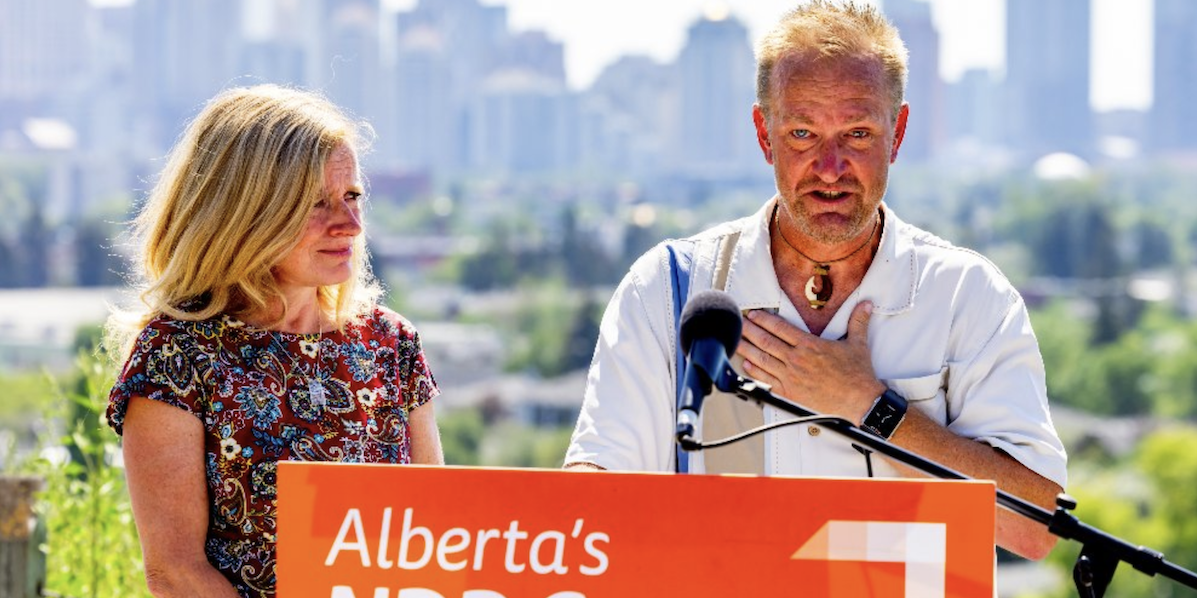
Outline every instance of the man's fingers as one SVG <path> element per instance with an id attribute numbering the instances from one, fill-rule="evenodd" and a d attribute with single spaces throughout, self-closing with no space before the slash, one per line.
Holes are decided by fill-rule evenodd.
<path id="1" fill-rule="evenodd" d="M 737 347 L 736 351 L 745 361 L 750 363 L 759 368 L 768 362 L 772 357 L 768 352 L 759 346 L 756 341 L 751 339 L 746 334 L 745 337 Z"/>
<path id="2" fill-rule="evenodd" d="M 849 321 L 847 333 L 847 338 L 851 341 L 867 343 L 868 326 L 871 319 L 871 315 L 873 308 L 871 301 L 865 301 L 858 303 L 854 308 Z"/>
<path id="3" fill-rule="evenodd" d="M 806 333 L 781 317 L 763 310 L 750 310 L 747 316 L 746 329 L 749 324 L 758 326 L 773 336 L 790 346 L 796 345 Z"/>

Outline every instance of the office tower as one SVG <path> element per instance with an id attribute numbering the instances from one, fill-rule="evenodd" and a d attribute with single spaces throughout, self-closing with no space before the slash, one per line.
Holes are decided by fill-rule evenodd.
<path id="1" fill-rule="evenodd" d="M 420 0 L 412 10 L 397 14 L 395 23 L 394 90 L 396 151 L 400 164 L 408 168 L 429 169 L 448 172 L 465 168 L 469 160 L 469 110 L 481 83 L 491 73 L 502 58 L 508 36 L 505 6 L 483 6 L 476 0 Z"/>
<path id="2" fill-rule="evenodd" d="M 946 101 L 948 118 L 946 123 L 947 137 L 953 142 L 962 142 L 975 146 L 990 147 L 998 145 L 1003 141 L 1000 137 L 1002 126 L 1005 121 L 1001 108 L 1000 96 L 1002 88 L 994 71 L 982 69 L 969 69 L 963 73 L 959 81 L 947 86 Z"/>
<path id="3" fill-rule="evenodd" d="M 309 82 L 315 75 L 309 71 L 309 65 L 316 62 L 315 44 L 323 44 L 327 33 L 320 33 L 319 23 L 326 22 L 325 10 L 319 2 L 294 0 L 244 0 L 244 16 L 243 39 L 237 72 L 248 79 L 247 83 L 255 81 L 270 82 L 307 87 Z"/>
<path id="4" fill-rule="evenodd" d="M 573 166 L 577 152 L 570 141 L 577 141 L 571 126 L 572 103 L 562 84 L 529 69 L 509 68 L 495 71 L 481 85 L 478 96 L 471 102 L 469 135 L 470 149 L 469 161 L 473 171 L 494 175 L 544 175 L 565 171 Z"/>
<path id="5" fill-rule="evenodd" d="M 383 79 L 380 62 L 379 18 L 380 8 L 377 0 L 341 0 L 327 3 L 327 20 L 323 32 L 325 43 L 323 54 L 318 56 L 316 61 L 323 69 L 317 80 L 312 82 L 315 87 L 324 91 L 333 101 L 353 114 L 362 117 L 371 116 L 384 107 L 380 102 L 376 104 L 373 100 L 379 97 L 379 84 Z"/>
<path id="6" fill-rule="evenodd" d="M 447 168 L 460 163 L 458 156 L 459 145 L 455 133 L 461 125 L 460 111 L 450 102 L 451 90 L 450 54 L 447 42 L 441 34 L 430 26 L 409 29 L 400 39 L 393 73 L 395 129 L 393 135 L 394 152 L 397 162 L 406 168 L 417 169 Z"/>
<path id="7" fill-rule="evenodd" d="M 473 169 L 496 174 L 547 174 L 571 169 L 577 163 L 578 145 L 586 142 L 578 138 L 572 125 L 576 101 L 566 90 L 563 46 L 540 31 L 531 31 L 505 37 L 500 47 L 501 52 L 492 69 L 480 85 L 477 97 L 471 100 L 469 112 L 469 164 Z"/>
<path id="8" fill-rule="evenodd" d="M 88 23 L 90 12 L 87 0 L 0 0 L 0 108 L 0 125 L 13 126 L 27 115 L 43 115 L 54 109 L 53 100 L 78 86 L 88 67 Z"/>
<path id="9" fill-rule="evenodd" d="M 566 84 L 566 76 L 564 62 L 564 44 L 552 39 L 544 31 L 525 31 L 508 37 L 501 61 L 503 67 L 523 69 L 537 73 L 539 76 L 562 85 Z"/>
<path id="10" fill-rule="evenodd" d="M 604 69 L 585 93 L 586 131 L 584 138 L 589 141 L 580 148 L 584 161 L 590 167 L 627 176 L 648 176 L 657 174 L 664 168 L 667 152 L 674 147 L 670 140 L 677 139 L 679 96 L 677 70 L 670 65 L 661 64 L 646 56 L 624 56 Z"/>
<path id="11" fill-rule="evenodd" d="M 1197 121 L 1194 117 L 1193 103 L 1197 100 L 1197 3 L 1187 0 L 1154 0 L 1154 66 L 1153 103 L 1150 114 L 1148 139 L 1144 149 L 1161 153 L 1197 150 Z"/>
<path id="12" fill-rule="evenodd" d="M 679 163 L 674 166 L 680 174 L 700 178 L 736 178 L 744 176 L 760 164 L 761 159 L 751 115 L 755 97 L 755 62 L 747 28 L 740 21 L 725 12 L 711 11 L 695 22 L 688 30 L 688 37 L 678 59 L 680 94 L 680 126 L 677 146 Z"/>
<path id="13" fill-rule="evenodd" d="M 1006 140 L 1012 150 L 1027 162 L 1053 152 L 1069 152 L 1086 158 L 1094 152 L 1092 111 L 1090 105 L 1090 0 L 1007 0 L 1007 38 L 1005 87 L 1007 95 L 1008 136 Z"/>
<path id="14" fill-rule="evenodd" d="M 134 5 L 135 36 L 133 48 L 133 71 L 135 112 L 146 121 L 153 142 L 162 148 L 169 147 L 178 136 L 186 122 L 197 114 L 205 101 L 221 90 L 232 86 L 261 82 L 238 79 L 236 67 L 241 53 L 241 3 L 237 0 L 138 0 Z"/>
<path id="15" fill-rule="evenodd" d="M 898 159 L 904 162 L 924 162 L 932 158 L 943 141 L 946 124 L 946 115 L 943 86 L 939 73 L 939 34 L 933 23 L 930 4 L 922 0 L 886 0 L 884 6 L 885 14 L 898 29 L 909 52 L 906 98 L 911 107 L 907 128 Z"/>

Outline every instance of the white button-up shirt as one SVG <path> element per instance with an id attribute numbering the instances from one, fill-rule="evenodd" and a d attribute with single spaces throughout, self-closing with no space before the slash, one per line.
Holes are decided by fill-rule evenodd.
<path id="1" fill-rule="evenodd" d="M 823 331 L 822 339 L 843 338 L 854 306 L 865 298 L 875 303 L 868 331 L 874 371 L 883 383 L 906 398 L 910 404 L 957 434 L 999 448 L 1036 473 L 1066 487 L 1066 456 L 1049 414 L 1042 360 L 1022 297 L 993 264 L 976 252 L 958 247 L 906 223 L 885 206 L 885 223 L 879 249 L 863 280 Z M 672 471 L 674 466 L 676 324 L 674 317 L 671 275 L 667 251 L 662 244 L 639 258 L 619 285 L 605 312 L 578 422 L 565 462 L 589 462 L 611 470 Z M 773 204 L 770 200 L 756 215 L 726 223 L 695 236 L 690 294 L 711 288 L 719 238 L 733 231 L 742 231 L 730 261 L 725 290 L 742 310 L 769 309 L 805 331 L 807 327 L 778 284 L 770 249 L 769 220 Z M 790 425 L 765 434 L 763 471 L 770 475 L 817 476 L 866 476 L 865 458 L 842 436 L 805 425 Z M 891 477 L 898 474 L 884 459 L 873 459 L 874 476 Z M 765 424 L 794 417 L 771 406 L 764 406 Z M 704 472 L 702 452 L 691 455 L 690 471 Z M 801 404 L 803 397 L 787 397 Z"/>

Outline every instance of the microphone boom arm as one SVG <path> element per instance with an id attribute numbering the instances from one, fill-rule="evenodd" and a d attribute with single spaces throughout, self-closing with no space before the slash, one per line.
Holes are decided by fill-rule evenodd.
<path id="1" fill-rule="evenodd" d="M 1080 543 L 1082 550 L 1074 567 L 1074 579 L 1080 596 L 1098 598 L 1103 596 L 1119 562 L 1127 562 L 1136 569 L 1151 576 L 1159 574 L 1192 589 L 1197 589 L 1197 574 L 1164 559 L 1162 553 L 1143 546 L 1136 546 L 1084 523 L 1071 513 L 1077 506 L 1075 499 L 1064 493 L 1057 496 L 1057 508 L 1052 512 L 996 488 L 996 501 L 998 505 L 1043 525 L 1055 536 Z M 884 439 L 866 432 L 845 419 L 828 417 L 820 425 L 848 438 L 852 441 L 937 478 L 945 479 L 968 480 L 972 478 L 893 444 Z M 740 399 L 769 405 L 800 417 L 821 416 L 796 403 L 774 394 L 769 385 L 737 375 L 730 365 L 725 365 L 725 370 L 712 379 L 713 385 L 720 390 L 734 394 Z M 687 451 L 701 450 L 704 444 L 694 437 L 698 419 L 696 410 L 684 409 L 678 413 L 677 442 Z"/>

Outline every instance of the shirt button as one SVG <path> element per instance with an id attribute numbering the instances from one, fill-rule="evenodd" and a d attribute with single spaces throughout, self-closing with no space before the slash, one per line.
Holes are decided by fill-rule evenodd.
<path id="1" fill-rule="evenodd" d="M 821 428 L 818 426 L 812 425 L 808 427 L 808 434 L 811 436 L 816 437 L 821 434 Z"/>

